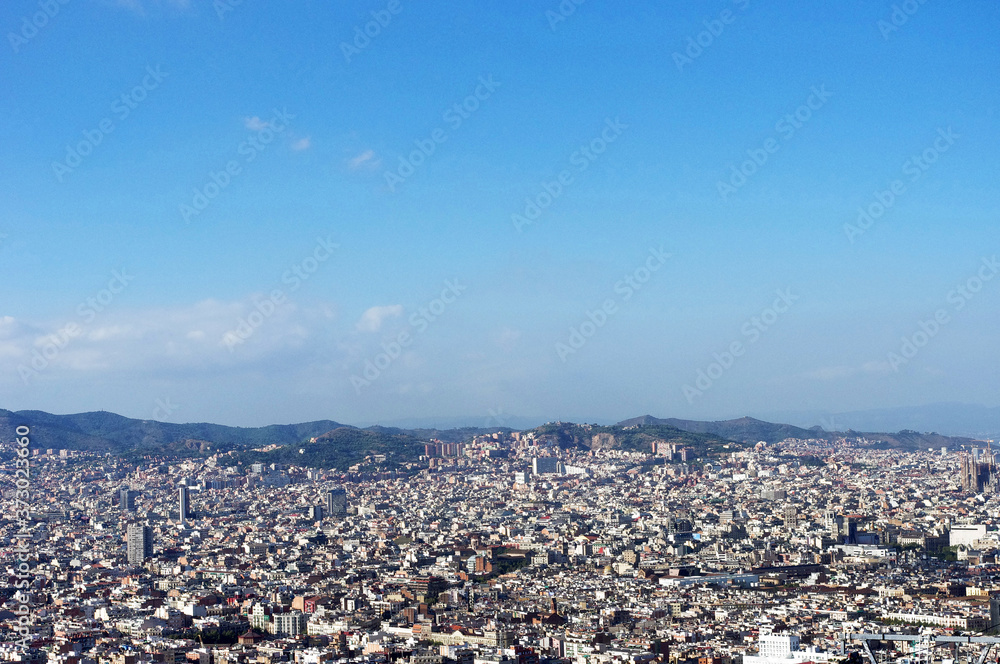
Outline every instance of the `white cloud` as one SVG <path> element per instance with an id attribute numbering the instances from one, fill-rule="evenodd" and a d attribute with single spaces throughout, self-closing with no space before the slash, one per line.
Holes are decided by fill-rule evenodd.
<path id="1" fill-rule="evenodd" d="M 429 389 L 444 389 L 448 384 L 438 373 L 453 370 L 406 348 L 366 395 L 358 396 L 349 378 L 363 371 L 366 362 L 383 351 L 381 333 L 359 333 L 357 329 L 385 331 L 404 324 L 406 311 L 401 305 L 377 306 L 344 320 L 335 302 L 287 300 L 272 309 L 265 305 L 266 295 L 262 294 L 234 301 L 208 300 L 175 306 L 132 308 L 117 300 L 87 322 L 71 308 L 50 319 L 28 319 L 0 314 L 0 403 L 15 409 L 32 408 L 60 412 L 106 409 L 135 417 L 154 418 L 155 400 L 169 397 L 184 406 L 183 414 L 173 416 L 188 421 L 227 421 L 238 424 L 319 419 L 314 413 L 337 420 L 330 404 L 355 404 L 344 408 L 368 408 L 374 396 L 403 392 L 418 400 Z M 247 321 L 254 326 L 252 333 L 230 350 L 223 341 L 225 335 Z M 455 394 L 460 401 L 481 389 L 473 385 Z M 66 341 L 65 330 L 74 323 L 79 331 Z M 58 349 L 52 337 L 62 335 Z"/>
<path id="2" fill-rule="evenodd" d="M 359 170 L 363 168 L 368 169 L 372 169 L 376 168 L 380 165 L 381 160 L 377 158 L 374 151 L 370 149 L 368 149 L 348 161 L 348 165 L 351 170 Z"/>
<path id="3" fill-rule="evenodd" d="M 265 299 L 258 297 L 236 302 L 205 300 L 191 305 L 168 308 L 139 309 L 109 308 L 89 322 L 71 314 L 67 319 L 27 323 L 8 316 L 0 317 L 0 378 L 21 382 L 23 373 L 29 373 L 28 381 L 66 378 L 66 371 L 149 375 L 178 372 L 226 371 L 268 364 L 298 366 L 289 358 L 324 353 L 329 359 L 330 336 L 337 334 L 330 328 L 332 305 L 325 304 L 315 309 L 302 309 L 290 301 L 275 307 L 269 316 L 262 317 L 254 303 Z M 253 321 L 252 333 L 231 350 L 222 340 L 244 321 Z M 76 329 L 75 333 L 67 335 L 66 329 Z"/>
<path id="4" fill-rule="evenodd" d="M 308 136 L 300 139 L 293 141 L 291 145 L 291 149 L 295 151 L 303 151 L 309 149 L 311 146 L 311 140 Z"/>
<path id="5" fill-rule="evenodd" d="M 363 332 L 375 332 L 379 330 L 386 319 L 398 317 L 402 315 L 403 311 L 402 305 L 390 305 L 386 306 L 377 306 L 370 308 L 364 312 L 356 325 L 357 330 Z"/>

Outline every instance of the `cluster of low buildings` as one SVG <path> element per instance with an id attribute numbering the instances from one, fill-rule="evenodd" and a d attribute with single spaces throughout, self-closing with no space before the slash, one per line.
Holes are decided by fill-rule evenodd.
<path id="1" fill-rule="evenodd" d="M 31 458 L 31 518 L 25 523 L 8 514 L 0 523 L 0 559 L 9 577 L 0 597 L 0 658 L 35 664 L 316 664 L 337 660 L 439 664 L 633 663 L 776 664 L 840 661 L 859 648 L 855 633 L 983 634 L 1000 625 L 990 611 L 990 593 L 1000 589 L 1000 497 L 964 489 L 959 452 L 882 450 L 861 439 L 787 441 L 732 449 L 713 458 L 698 458 L 694 449 L 653 440 L 648 451 L 561 448 L 543 436 L 500 432 L 459 443 L 428 443 L 419 462 L 392 466 L 374 456 L 344 472 L 262 464 L 242 467 L 228 454 L 184 460 L 149 457 L 136 463 L 88 452 L 38 451 Z M 30 583 L 16 584 L 15 541 L 29 550 Z M 4 501 L 14 500 L 14 461 L 2 465 Z M 900 640 L 883 657 L 910 657 L 911 643 Z M 957 646 L 941 657 L 972 656 Z M 16 612 L 26 602 L 32 610 L 26 618 Z"/>

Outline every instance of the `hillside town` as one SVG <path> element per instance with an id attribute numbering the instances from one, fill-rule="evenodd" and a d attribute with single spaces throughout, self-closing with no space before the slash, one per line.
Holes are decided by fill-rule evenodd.
<path id="1" fill-rule="evenodd" d="M 427 664 L 649 664 L 794 664 L 856 661 L 979 661 L 981 645 L 967 638 L 931 648 L 929 638 L 989 635 L 1000 623 L 995 591 L 1000 591 L 1000 512 L 988 442 L 979 449 L 892 450 L 859 438 L 742 444 L 709 457 L 671 441 L 653 441 L 647 451 L 559 446 L 541 435 L 506 431 L 475 436 L 464 443 L 428 442 L 416 462 L 394 465 L 374 454 L 345 472 L 276 464 L 235 464 L 228 453 L 186 459 L 146 457 L 140 463 L 96 452 L 32 448 L 26 457 L 4 442 L 2 556 L 7 576 L 0 608 L 3 660 L 31 664 L 318 664 L 337 661 Z M 16 469 L 30 466 L 30 503 L 18 515 Z M 855 634 L 905 634 L 900 640 L 862 643 Z"/>

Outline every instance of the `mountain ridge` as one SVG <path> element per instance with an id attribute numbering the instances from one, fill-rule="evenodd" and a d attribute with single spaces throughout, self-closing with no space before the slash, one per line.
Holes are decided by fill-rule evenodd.
<path id="1" fill-rule="evenodd" d="M 0 409 L 0 439 L 13 440 L 16 426 L 24 424 L 31 428 L 33 442 L 37 447 L 94 451 L 125 455 L 161 454 L 171 456 L 225 452 L 250 452 L 265 445 L 291 449 L 318 438 L 329 456 L 350 448 L 352 458 L 364 453 L 406 448 L 404 458 L 419 456 L 414 451 L 421 443 L 435 439 L 447 442 L 462 442 L 481 434 L 514 430 L 506 427 L 468 427 L 447 430 L 386 427 L 378 425 L 362 428 L 327 420 L 288 424 L 273 424 L 260 427 L 234 427 L 203 422 L 178 424 L 130 418 L 107 411 L 59 415 L 36 410 L 11 411 Z M 731 420 L 701 421 L 643 415 L 606 426 L 557 422 L 550 422 L 529 430 L 562 446 L 628 449 L 650 452 L 652 441 L 675 442 L 700 449 L 719 451 L 728 443 L 754 444 L 761 440 L 772 444 L 788 438 L 810 438 L 832 442 L 844 436 L 866 440 L 870 446 L 913 450 L 945 447 L 952 449 L 976 444 L 978 439 L 919 432 L 906 429 L 894 433 L 832 432 L 817 426 L 810 429 L 746 417 Z"/>
<path id="2" fill-rule="evenodd" d="M 816 431 L 785 424 L 767 422 L 747 416 L 732 420 L 704 421 L 669 418 L 658 418 L 648 415 L 639 417 L 621 421 L 615 426 L 663 425 L 694 433 L 708 434 L 747 443 L 755 443 L 762 440 L 769 443 L 777 442 L 786 438 L 817 438 Z"/>
<path id="3" fill-rule="evenodd" d="M 948 436 L 932 432 L 921 433 L 907 428 L 896 432 L 861 432 L 850 429 L 843 431 L 827 431 L 818 425 L 808 429 L 786 424 L 772 423 L 746 416 L 732 420 L 708 421 L 684 420 L 673 418 L 661 419 L 648 415 L 620 421 L 616 426 L 643 426 L 656 425 L 669 426 L 689 432 L 713 435 L 744 443 L 752 444 L 761 441 L 772 444 L 788 438 L 815 439 L 832 442 L 842 437 L 851 437 L 869 440 L 872 447 L 908 450 L 950 448 L 975 445 L 980 439 L 961 436 Z"/>

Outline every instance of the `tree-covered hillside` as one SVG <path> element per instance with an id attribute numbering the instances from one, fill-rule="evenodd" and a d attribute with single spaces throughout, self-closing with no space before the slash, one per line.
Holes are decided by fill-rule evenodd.
<path id="1" fill-rule="evenodd" d="M 423 441 L 405 433 L 391 434 L 364 429 L 342 426 L 324 433 L 313 442 L 298 443 L 284 446 L 268 452 L 242 452 L 234 455 L 237 460 L 245 464 L 256 463 L 295 465 L 319 468 L 344 470 L 367 459 L 375 466 L 390 467 L 403 463 L 415 461 L 423 452 Z M 385 460 L 376 462 L 374 457 L 385 455 Z"/>
<path id="2" fill-rule="evenodd" d="M 670 426 L 659 424 L 620 426 L 581 425 L 570 423 L 548 423 L 533 430 L 539 439 L 552 442 L 562 447 L 576 447 L 582 449 L 617 449 L 650 453 L 653 441 L 662 441 L 668 443 L 675 443 L 679 446 L 692 448 L 695 456 L 702 457 L 742 449 L 742 444 L 713 435 L 689 432 Z"/>

